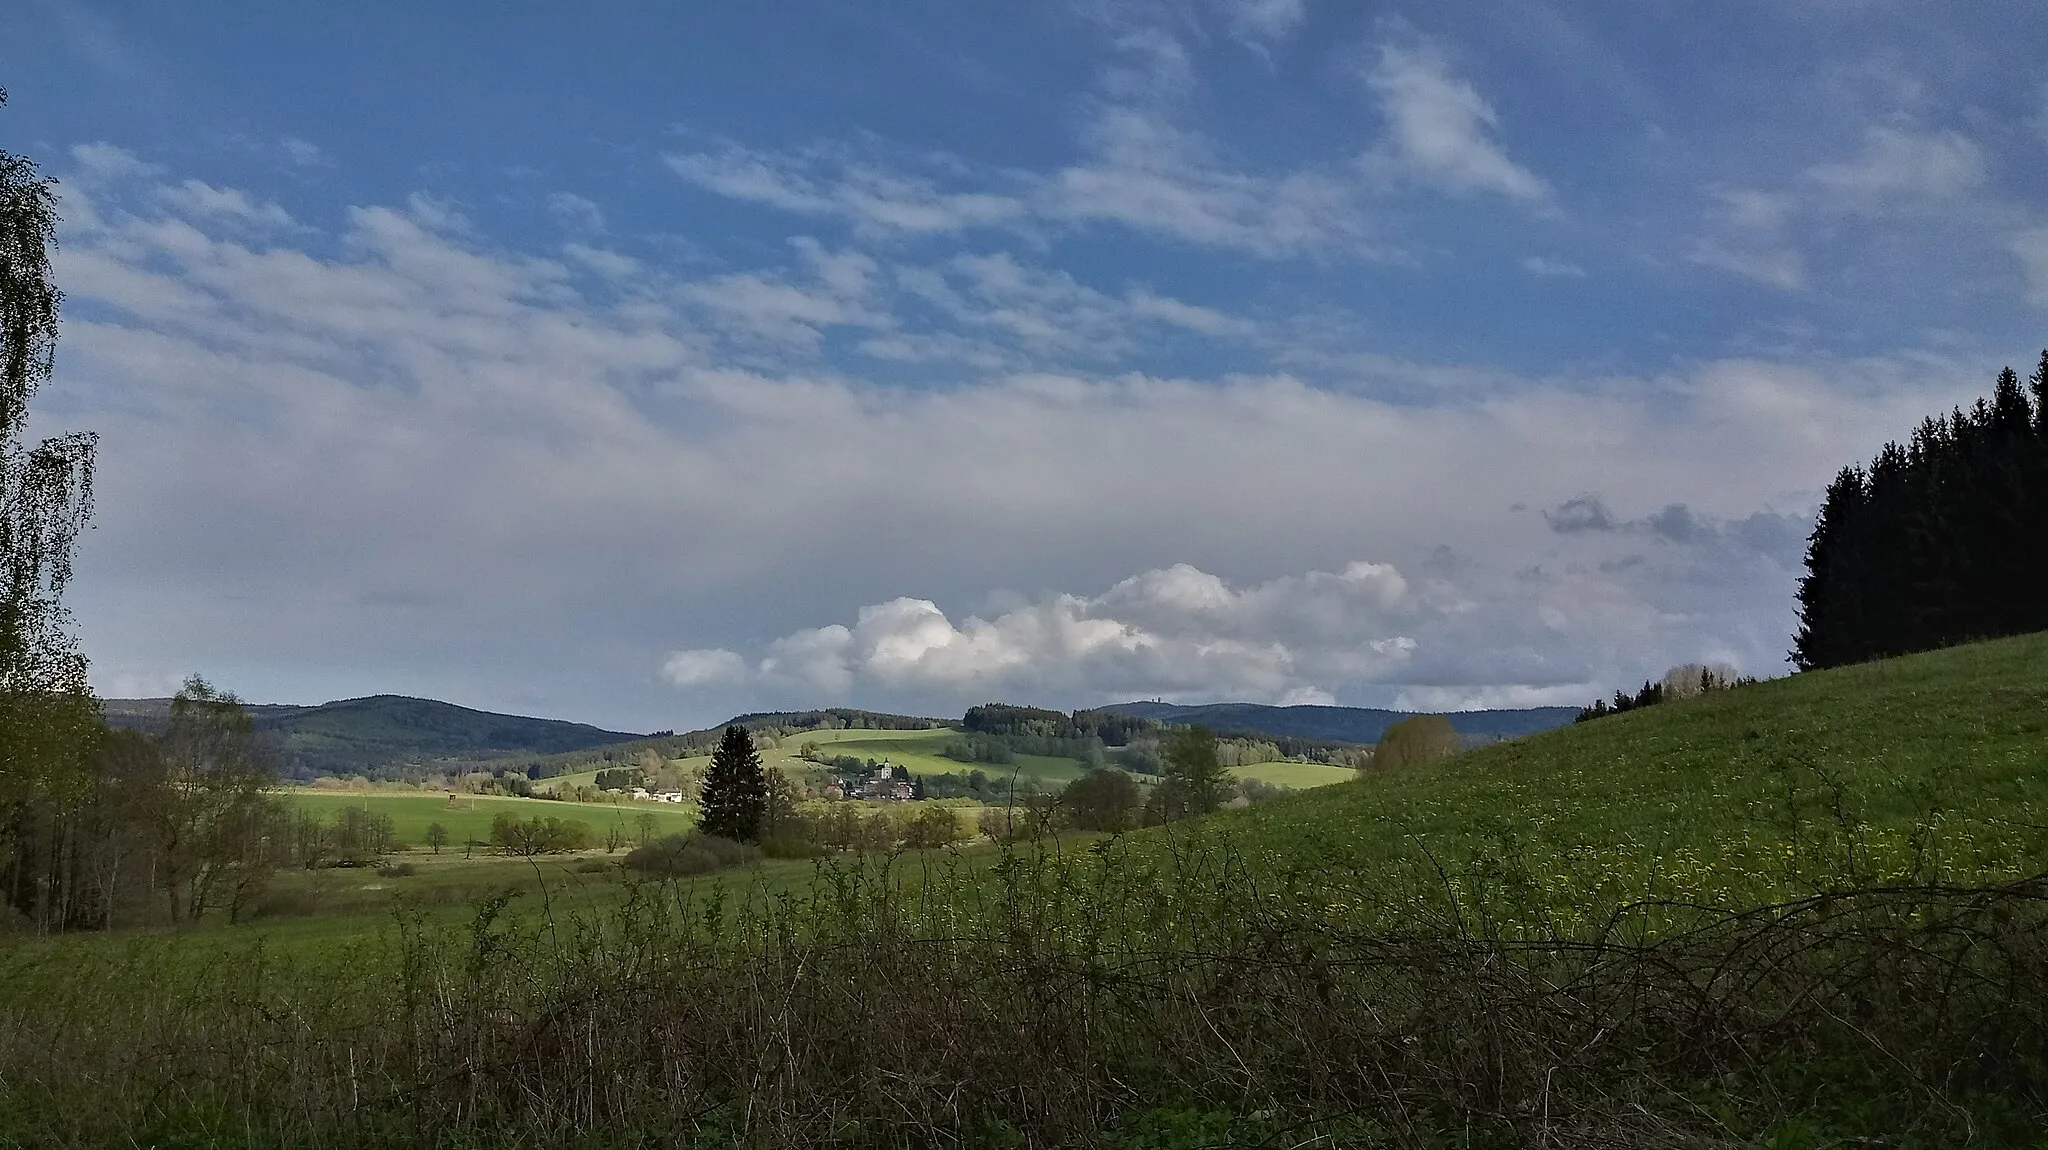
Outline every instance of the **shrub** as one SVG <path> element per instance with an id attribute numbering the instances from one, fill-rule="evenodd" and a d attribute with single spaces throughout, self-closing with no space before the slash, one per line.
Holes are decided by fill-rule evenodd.
<path id="1" fill-rule="evenodd" d="M 623 862 L 627 868 L 654 877 L 681 877 L 706 873 L 756 860 L 762 852 L 756 846 L 695 832 L 664 837 L 637 848 L 627 854 Z"/>
<path id="2" fill-rule="evenodd" d="M 935 849 L 955 843 L 964 837 L 957 817 L 950 808 L 926 807 L 904 826 L 903 841 L 911 849 Z"/>
<path id="3" fill-rule="evenodd" d="M 788 834 L 765 837 L 758 846 L 763 857 L 777 859 L 796 859 L 818 857 L 824 853 L 823 848 L 799 835 Z"/>
<path id="4" fill-rule="evenodd" d="M 1417 715 L 1390 725 L 1383 733 L 1374 751 L 1374 766 L 1386 768 L 1419 765 L 1454 754 L 1460 749 L 1460 740 L 1449 719 L 1441 715 Z"/>

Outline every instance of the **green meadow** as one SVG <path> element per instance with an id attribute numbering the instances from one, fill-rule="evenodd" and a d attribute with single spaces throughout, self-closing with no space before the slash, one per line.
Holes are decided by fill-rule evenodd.
<path id="1" fill-rule="evenodd" d="M 293 788 L 283 795 L 293 806 L 330 820 L 342 808 L 357 808 L 390 816 L 398 839 L 416 850 L 424 850 L 427 827 L 438 823 L 448 831 L 449 841 L 459 853 L 464 841 L 488 842 L 491 823 L 502 812 L 518 818 L 553 817 L 583 821 L 591 827 L 595 839 L 601 842 L 612 829 L 637 837 L 641 814 L 654 816 L 659 834 L 681 833 L 695 824 L 694 808 L 685 805 L 642 802 L 580 803 L 540 799 L 436 792 L 410 793 L 374 790 L 340 791 Z"/>

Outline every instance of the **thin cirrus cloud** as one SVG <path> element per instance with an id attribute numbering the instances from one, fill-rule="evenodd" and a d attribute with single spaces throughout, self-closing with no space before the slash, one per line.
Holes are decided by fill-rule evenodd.
<path id="1" fill-rule="evenodd" d="M 1500 117 L 1471 82 L 1453 73 L 1449 57 L 1432 43 L 1383 47 L 1367 78 L 1386 125 L 1386 137 L 1375 147 L 1278 172 L 1248 170 L 1221 163 L 1208 139 L 1176 122 L 1174 94 L 1190 84 L 1186 55 L 1175 39 L 1151 27 L 1120 36 L 1121 61 L 1103 71 L 1102 98 L 1083 122 L 1080 162 L 1047 172 L 976 168 L 955 157 L 926 157 L 944 176 L 915 171 L 916 157 L 861 155 L 833 145 L 770 153 L 729 144 L 712 151 L 668 153 L 663 160 L 674 174 L 704 191 L 798 215 L 835 218 L 868 236 L 910 236 L 998 228 L 1025 233 L 1098 224 L 1271 258 L 1337 250 L 1368 258 L 1387 254 L 1372 219 L 1371 202 L 1391 181 L 1462 194 L 1491 193 L 1539 207 L 1552 197 L 1545 181 L 1508 157 L 1499 139 Z M 1268 40 L 1289 30 L 1302 16 L 1298 5 L 1271 3 L 1237 7 L 1234 24 Z M 980 186 L 946 187 L 945 178 Z"/>

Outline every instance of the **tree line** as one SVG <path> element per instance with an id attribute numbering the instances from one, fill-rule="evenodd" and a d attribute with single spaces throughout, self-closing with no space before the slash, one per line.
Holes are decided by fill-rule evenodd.
<path id="1" fill-rule="evenodd" d="M 1888 442 L 1867 466 L 1846 466 L 1830 484 L 1809 542 L 1798 597 L 1799 624 L 1790 660 L 1802 670 L 1844 665 L 1982 639 L 2048 629 L 2048 413 L 2048 350 L 2030 380 L 2031 400 L 2011 367 L 2000 372 L 1990 397 L 1923 422 L 1906 443 Z"/>

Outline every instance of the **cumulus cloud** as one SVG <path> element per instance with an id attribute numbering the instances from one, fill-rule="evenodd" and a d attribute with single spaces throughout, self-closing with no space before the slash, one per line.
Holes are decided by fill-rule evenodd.
<path id="1" fill-rule="evenodd" d="M 834 624 L 795 632 L 771 644 L 756 673 L 770 685 L 796 684 L 840 695 L 870 686 L 924 697 L 1115 698 L 1156 695 L 1183 698 L 1327 699 L 1329 681 L 1366 679 L 1401 665 L 1416 644 L 1397 630 L 1409 592 L 1404 577 L 1390 565 L 1354 561 L 1338 573 L 1316 572 L 1239 587 L 1185 563 L 1141 572 L 1096 595 L 1052 594 L 987 618 L 971 614 L 956 622 L 932 600 L 904 597 L 860 608 L 852 625 Z"/>

